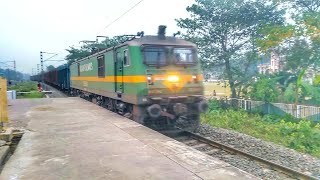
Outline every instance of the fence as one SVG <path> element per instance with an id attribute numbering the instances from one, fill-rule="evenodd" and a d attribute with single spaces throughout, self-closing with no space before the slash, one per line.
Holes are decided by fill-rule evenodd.
<path id="1" fill-rule="evenodd" d="M 252 112 L 260 112 L 265 114 L 269 114 L 284 115 L 289 114 L 297 118 L 303 118 L 311 120 L 316 122 L 320 122 L 320 107 L 311 106 L 299 105 L 295 106 L 294 104 L 274 103 L 269 103 L 261 101 L 256 101 L 240 99 L 220 99 L 221 101 L 230 106 L 241 108 L 247 111 Z"/>

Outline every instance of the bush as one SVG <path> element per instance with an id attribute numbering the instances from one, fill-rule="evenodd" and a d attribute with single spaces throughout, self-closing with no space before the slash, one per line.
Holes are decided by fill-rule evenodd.
<path id="1" fill-rule="evenodd" d="M 37 91 L 37 83 L 33 82 L 22 82 L 24 83 L 20 83 L 16 85 L 11 86 L 7 89 L 12 90 L 16 90 L 18 92 L 26 92 Z"/>
<path id="2" fill-rule="evenodd" d="M 31 93 L 21 94 L 18 93 L 17 97 L 18 99 L 25 98 L 42 98 L 46 96 L 43 93 L 39 92 L 38 93 L 37 84 L 36 82 L 24 82 L 16 85 L 11 86 L 7 89 L 12 90 L 16 90 L 18 92 L 29 92 Z"/>
<path id="3" fill-rule="evenodd" d="M 221 109 L 220 106 L 219 101 L 214 99 L 211 99 L 208 101 L 209 111 L 217 111 Z"/>
<path id="4" fill-rule="evenodd" d="M 33 93 L 25 94 L 20 94 L 16 97 L 19 99 L 26 98 L 44 98 L 45 96 L 43 93 L 39 92 L 31 92 Z"/>
<path id="5" fill-rule="evenodd" d="M 215 127 L 217 127 L 235 130 L 249 135 L 279 144 L 283 145 L 301 152 L 308 153 L 316 157 L 320 157 L 320 124 L 314 124 L 307 120 L 301 120 L 296 123 L 296 120 L 289 116 L 283 117 L 272 115 L 268 115 L 262 116 L 258 114 L 250 114 L 244 111 L 227 110 L 227 111 L 220 110 L 216 110 L 203 114 L 201 118 L 203 123 L 209 124 Z"/>
<path id="6" fill-rule="evenodd" d="M 304 152 L 315 155 L 315 156 L 320 157 L 320 125 L 312 126 L 311 122 L 306 120 L 302 120 L 297 123 L 281 121 L 279 125 L 279 130 L 281 135 L 284 137 L 286 146 L 297 150 L 303 152 Z"/>

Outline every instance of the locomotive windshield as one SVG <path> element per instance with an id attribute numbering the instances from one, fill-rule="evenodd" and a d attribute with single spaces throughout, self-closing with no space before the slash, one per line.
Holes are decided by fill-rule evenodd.
<path id="1" fill-rule="evenodd" d="M 166 52 L 164 48 L 158 47 L 147 47 L 143 49 L 144 61 L 147 65 L 161 65 L 159 66 L 167 65 L 166 54 Z"/>
<path id="2" fill-rule="evenodd" d="M 195 62 L 195 54 L 193 49 L 187 48 L 174 48 L 174 50 L 173 51 L 176 64 L 194 64 Z"/>

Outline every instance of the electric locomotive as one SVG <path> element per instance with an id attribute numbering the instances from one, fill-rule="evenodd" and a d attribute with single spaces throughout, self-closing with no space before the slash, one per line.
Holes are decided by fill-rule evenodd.
<path id="1" fill-rule="evenodd" d="M 184 128 L 192 130 L 199 125 L 199 117 L 200 113 L 206 111 L 208 106 L 203 96 L 203 78 L 200 66 L 197 57 L 197 49 L 195 44 L 178 38 L 174 36 L 165 36 L 166 26 L 159 26 L 158 36 L 144 36 L 142 32 L 139 38 L 132 39 L 112 48 L 106 49 L 79 60 L 70 65 L 70 80 L 71 94 L 82 97 L 107 108 L 111 111 L 116 112 L 142 124 L 158 129 L 173 127 L 176 123 L 183 124 Z"/>

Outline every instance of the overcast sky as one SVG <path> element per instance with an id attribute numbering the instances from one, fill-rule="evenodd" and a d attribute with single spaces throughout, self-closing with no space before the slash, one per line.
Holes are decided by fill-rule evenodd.
<path id="1" fill-rule="evenodd" d="M 56 0 L 52 1 L 40 0 L 0 0 L 0 61 L 9 61 L 15 59 L 17 63 L 17 70 L 31 74 L 32 68 L 36 68 L 40 61 L 39 55 L 40 51 L 59 53 L 59 55 L 53 59 L 64 59 L 66 53 L 65 49 L 71 46 L 80 46 L 79 41 L 84 40 L 95 40 L 96 35 L 102 35 L 111 36 L 136 33 L 143 30 L 147 35 L 156 34 L 158 25 L 163 24 L 168 26 L 167 31 L 170 35 L 179 30 L 174 19 L 189 16 L 186 7 L 192 4 L 195 0 L 144 0 L 135 8 L 108 28 L 104 29 L 105 25 L 106 26 L 135 4 L 141 0 Z M 52 65 L 58 66 L 62 62 L 45 62 L 45 66 Z M 44 59 L 50 57 L 50 55 L 45 55 Z"/>

